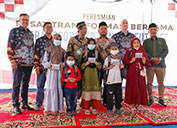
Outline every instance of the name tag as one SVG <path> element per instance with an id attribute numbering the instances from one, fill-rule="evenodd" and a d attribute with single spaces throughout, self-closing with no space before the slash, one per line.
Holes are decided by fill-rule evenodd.
<path id="1" fill-rule="evenodd" d="M 96 59 L 97 58 L 93 58 L 89 57 L 88 60 L 90 63 L 95 63 Z"/>
<path id="2" fill-rule="evenodd" d="M 142 58 L 143 54 L 141 53 L 135 53 L 135 58 Z"/>
<path id="3" fill-rule="evenodd" d="M 79 48 L 76 53 L 79 55 L 81 54 L 82 50 L 83 49 Z"/>

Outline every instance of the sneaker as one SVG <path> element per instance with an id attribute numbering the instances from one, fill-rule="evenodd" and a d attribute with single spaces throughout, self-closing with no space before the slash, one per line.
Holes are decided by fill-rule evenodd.
<path id="1" fill-rule="evenodd" d="M 72 116 L 72 114 L 73 113 L 69 112 L 68 111 L 67 116 Z"/>
<path id="2" fill-rule="evenodd" d="M 109 115 L 113 115 L 114 114 L 112 110 L 107 110 L 107 114 Z"/>
<path id="3" fill-rule="evenodd" d="M 36 110 L 38 111 L 42 109 L 41 108 L 40 106 L 36 106 L 35 109 Z"/>
<path id="4" fill-rule="evenodd" d="M 161 99 L 157 102 L 162 106 L 167 107 L 166 102 L 165 104 L 164 100 Z"/>
<path id="5" fill-rule="evenodd" d="M 116 109 L 115 112 L 117 114 L 121 114 L 121 113 L 120 109 Z"/>
<path id="6" fill-rule="evenodd" d="M 154 103 L 153 99 L 149 99 L 149 103 L 148 106 L 150 106 Z"/>
<path id="7" fill-rule="evenodd" d="M 71 113 L 73 117 L 74 116 L 76 115 L 76 112 L 73 112 Z"/>
<path id="8" fill-rule="evenodd" d="M 90 110 L 85 110 L 85 114 L 88 115 L 90 115 Z"/>
<path id="9" fill-rule="evenodd" d="M 98 113 L 99 112 L 95 109 L 92 109 L 92 112 L 94 115 Z"/>

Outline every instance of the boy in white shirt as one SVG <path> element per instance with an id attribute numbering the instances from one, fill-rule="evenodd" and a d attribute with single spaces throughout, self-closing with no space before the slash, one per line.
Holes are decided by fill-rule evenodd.
<path id="1" fill-rule="evenodd" d="M 113 101 L 113 97 L 115 94 L 115 113 L 120 114 L 120 108 L 123 106 L 121 105 L 122 99 L 122 85 L 121 70 L 124 66 L 118 56 L 119 56 L 118 54 L 119 52 L 117 44 L 115 42 L 111 42 L 113 43 L 110 43 L 109 48 L 110 52 L 110 56 L 108 56 L 105 60 L 103 68 L 104 68 L 105 74 L 104 82 L 106 87 L 106 98 L 105 96 L 107 103 L 107 113 L 111 115 L 112 113 L 113 115 L 113 105 L 114 105 Z"/>

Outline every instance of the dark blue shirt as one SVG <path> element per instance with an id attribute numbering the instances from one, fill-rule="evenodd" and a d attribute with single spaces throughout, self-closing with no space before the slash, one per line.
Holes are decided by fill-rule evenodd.
<path id="1" fill-rule="evenodd" d="M 41 70 L 44 71 L 45 71 L 42 65 L 42 62 L 44 54 L 46 50 L 50 45 L 50 41 L 52 40 L 52 36 L 50 39 L 45 35 L 41 37 L 36 40 L 35 46 L 35 50 L 39 58 L 39 65 Z"/>
<path id="2" fill-rule="evenodd" d="M 7 53 L 8 51 L 8 56 L 11 62 L 14 61 L 16 61 L 18 65 L 23 66 L 33 66 L 34 62 L 34 36 L 32 32 L 29 29 L 25 30 L 22 26 L 18 26 L 20 27 L 14 28 L 10 31 L 8 42 L 8 46 Z"/>

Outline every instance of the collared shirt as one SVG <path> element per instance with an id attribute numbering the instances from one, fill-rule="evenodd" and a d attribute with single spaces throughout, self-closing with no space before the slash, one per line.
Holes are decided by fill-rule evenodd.
<path id="1" fill-rule="evenodd" d="M 107 37 L 103 39 L 104 38 L 99 37 L 101 38 L 97 38 L 95 39 L 96 41 L 96 48 L 101 55 L 102 59 L 105 60 L 105 59 L 109 54 L 109 48 L 108 47 L 111 42 L 115 42 L 116 41 L 112 38 L 107 38 Z"/>
<path id="2" fill-rule="evenodd" d="M 160 38 L 158 36 L 155 40 L 151 38 L 149 38 L 145 40 L 144 39 L 143 46 L 150 60 L 154 57 L 157 57 L 162 59 L 158 65 L 153 65 L 155 64 L 151 63 L 153 67 L 163 67 L 165 68 L 166 67 L 165 60 L 166 55 L 167 57 L 168 51 L 168 47 L 164 38 Z"/>
<path id="3" fill-rule="evenodd" d="M 126 35 L 121 31 L 117 33 L 112 36 L 113 40 L 114 38 L 115 40 L 116 41 L 118 46 L 121 53 L 121 54 L 122 59 L 125 54 L 127 49 L 131 50 L 130 40 L 134 37 L 135 37 L 135 35 L 129 32 L 126 34 L 128 35 Z"/>
<path id="4" fill-rule="evenodd" d="M 10 31 L 8 42 L 8 46 L 7 51 L 8 57 L 12 63 L 13 62 L 15 61 L 19 66 L 33 66 L 34 63 L 36 67 L 38 66 L 37 57 L 37 56 L 34 50 L 34 37 L 32 32 L 28 29 L 27 28 L 27 32 L 21 25 L 20 27 L 14 28 Z"/>
<path id="5" fill-rule="evenodd" d="M 42 65 L 42 62 L 44 54 L 46 50 L 50 45 L 50 41 L 52 40 L 52 35 L 50 39 L 45 35 L 41 37 L 36 40 L 35 46 L 35 50 L 39 59 L 38 60 L 40 68 L 41 71 L 45 72 L 47 70 L 45 69 L 44 68 Z"/>
<path id="6" fill-rule="evenodd" d="M 76 35 L 76 36 L 70 38 L 67 48 L 67 53 L 68 51 L 72 52 L 75 58 L 78 65 L 79 66 L 80 66 L 82 57 L 83 55 L 84 50 L 85 52 L 87 42 L 87 38 L 85 36 L 82 40 L 79 36 L 80 35 Z"/>

